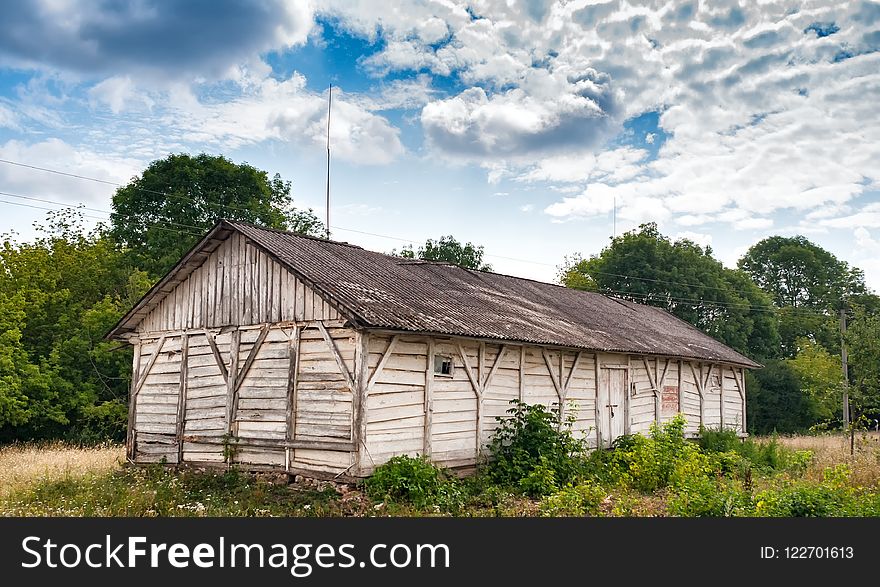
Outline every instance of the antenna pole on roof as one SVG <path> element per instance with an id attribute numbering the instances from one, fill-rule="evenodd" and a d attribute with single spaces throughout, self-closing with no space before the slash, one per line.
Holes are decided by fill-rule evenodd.
<path id="1" fill-rule="evenodd" d="M 326 180 L 326 238 L 330 240 L 330 159 L 331 155 L 330 148 L 330 121 L 332 102 L 332 83 L 330 83 L 328 91 L 328 107 L 327 128 L 326 147 L 327 151 Z"/>
<path id="2" fill-rule="evenodd" d="M 613 198 L 613 204 L 612 219 L 613 229 L 612 238 L 616 238 L 616 195 L 614 195 Z"/>

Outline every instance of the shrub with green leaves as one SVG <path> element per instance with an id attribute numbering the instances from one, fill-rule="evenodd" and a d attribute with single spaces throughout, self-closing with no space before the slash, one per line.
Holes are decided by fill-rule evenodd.
<path id="1" fill-rule="evenodd" d="M 775 436 L 763 441 L 757 441 L 750 438 L 740 439 L 736 431 L 729 429 L 720 430 L 703 428 L 700 433 L 699 445 L 706 453 L 717 453 L 730 452 L 738 454 L 761 472 L 772 472 L 785 471 L 797 475 L 802 474 L 810 464 L 813 454 L 809 451 L 797 451 L 786 448 L 778 442 Z"/>
<path id="2" fill-rule="evenodd" d="M 464 492 L 459 481 L 445 470 L 436 466 L 423 457 L 413 457 L 402 455 L 393 458 L 379 466 L 365 482 L 365 489 L 370 498 L 406 504 L 422 509 L 431 509 L 447 511 L 455 511 L 460 507 L 464 497 Z"/>
<path id="3" fill-rule="evenodd" d="M 699 452 L 697 448 L 686 441 L 684 435 L 685 419 L 680 414 L 661 426 L 652 423 L 650 438 L 638 434 L 626 437 L 620 442 L 616 443 L 611 458 L 615 463 L 620 482 L 643 493 L 650 493 L 667 486 L 678 461 L 689 456 L 695 451 Z"/>
<path id="4" fill-rule="evenodd" d="M 583 442 L 575 438 L 572 432 L 573 418 L 562 422 L 557 411 L 540 404 L 530 405 L 514 399 L 508 417 L 498 418 L 499 425 L 489 443 L 489 449 L 493 457 L 486 466 L 490 478 L 498 484 L 518 489 L 528 495 L 536 497 L 546 495 L 575 480 L 582 466 L 586 447 Z"/>
<path id="5" fill-rule="evenodd" d="M 556 492 L 547 496 L 542 499 L 539 509 L 540 515 L 550 517 L 573 516 L 594 516 L 600 514 L 600 506 L 608 496 L 608 492 L 602 487 L 590 481 L 586 481 L 575 485 L 569 484 Z"/>

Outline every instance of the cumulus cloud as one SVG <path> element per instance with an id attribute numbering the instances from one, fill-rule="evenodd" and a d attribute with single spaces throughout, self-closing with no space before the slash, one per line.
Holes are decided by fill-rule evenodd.
<path id="1" fill-rule="evenodd" d="M 22 67 L 50 67 L 93 75 L 97 73 L 124 75 L 132 71 L 158 78 L 181 78 L 193 74 L 208 77 L 223 77 L 230 67 L 253 58 L 255 54 L 304 43 L 312 27 L 313 10 L 309 1 L 286 2 L 279 0 L 199 0 L 184 2 L 165 2 L 157 0 L 118 2 L 111 0 L 58 2 L 42 1 L 5 3 L 0 24 L 0 63 Z"/>
<path id="2" fill-rule="evenodd" d="M 582 148 L 600 144 L 610 136 L 618 107 L 609 78 L 593 70 L 587 69 L 577 74 L 533 69 L 520 87 L 490 95 L 481 87 L 471 87 L 455 96 L 427 104 L 422 110 L 421 122 L 428 140 L 432 147 L 453 158 L 477 156 L 488 159 L 516 158 L 557 152 L 574 147 Z"/>

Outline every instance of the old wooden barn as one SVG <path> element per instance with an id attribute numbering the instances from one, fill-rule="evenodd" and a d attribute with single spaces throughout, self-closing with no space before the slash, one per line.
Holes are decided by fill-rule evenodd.
<path id="1" fill-rule="evenodd" d="M 359 247 L 222 220 L 115 326 L 108 336 L 134 345 L 127 456 L 134 461 L 219 465 L 234 463 L 249 469 L 269 469 L 319 476 L 364 476 L 395 454 L 423 454 L 448 467 L 473 465 L 511 400 L 560 405 L 591 445 L 606 445 L 622 434 L 648 431 L 650 424 L 684 413 L 691 434 L 703 426 L 746 430 L 744 369 L 759 365 L 666 312 L 653 307 L 530 280 L 370 252 Z"/>

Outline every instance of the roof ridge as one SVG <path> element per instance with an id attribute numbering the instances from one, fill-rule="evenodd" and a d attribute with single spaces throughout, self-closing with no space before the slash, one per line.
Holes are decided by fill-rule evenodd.
<path id="1" fill-rule="evenodd" d="M 331 244 L 349 247 L 367 251 L 363 247 L 350 243 L 342 241 L 338 241 L 321 237 L 295 232 L 287 230 L 264 226 L 237 220 L 232 220 L 227 218 L 223 218 L 219 221 L 237 227 L 241 226 L 285 235 L 300 238 Z"/>

